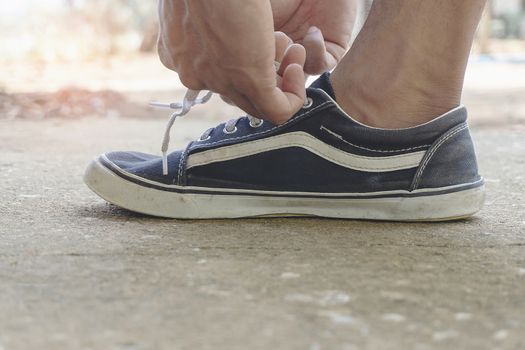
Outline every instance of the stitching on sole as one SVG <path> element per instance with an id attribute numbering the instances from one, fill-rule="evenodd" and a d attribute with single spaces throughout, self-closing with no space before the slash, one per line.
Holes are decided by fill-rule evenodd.
<path id="1" fill-rule="evenodd" d="M 343 199 L 351 197 L 358 199 L 366 199 L 370 197 L 377 198 L 408 197 L 412 197 L 431 196 L 445 192 L 450 193 L 459 192 L 470 189 L 481 187 L 484 185 L 483 179 L 474 182 L 440 188 L 436 188 L 431 191 L 412 192 L 404 190 L 399 190 L 403 192 L 389 193 L 362 193 L 363 196 L 358 196 L 357 193 L 345 193 L 339 196 L 335 193 L 327 196 L 315 196 L 316 192 L 308 193 L 289 193 L 284 192 L 280 193 L 265 193 L 243 192 L 221 192 L 221 188 L 203 188 L 202 191 L 198 189 L 199 188 L 185 191 L 181 185 L 179 190 L 169 188 L 168 185 L 160 183 L 150 183 L 142 181 L 140 177 L 135 177 L 121 169 L 108 160 L 100 159 L 96 161 L 103 167 L 125 181 L 130 182 L 142 187 L 152 188 L 162 191 L 186 194 L 209 194 L 224 195 L 257 196 L 267 196 L 301 198 L 320 198 Z"/>

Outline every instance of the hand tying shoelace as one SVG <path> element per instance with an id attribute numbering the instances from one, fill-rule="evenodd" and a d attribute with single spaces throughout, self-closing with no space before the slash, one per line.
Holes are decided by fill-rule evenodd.
<path id="1" fill-rule="evenodd" d="M 168 175 L 168 160 L 167 155 L 170 139 L 170 132 L 176 119 L 185 115 L 190 111 L 193 106 L 207 103 L 213 95 L 213 92 L 209 91 L 204 96 L 199 98 L 201 91 L 188 89 L 182 102 L 167 103 L 151 102 L 150 105 L 154 107 L 170 109 L 176 110 L 171 116 L 168 122 L 164 135 L 161 149 L 162 153 L 162 159 L 163 175 Z M 224 130 L 225 133 L 234 133 L 236 130 L 236 123 L 243 117 L 240 117 L 226 122 Z M 246 115 L 252 127 L 258 127 L 263 124 L 263 120 L 257 118 L 250 115 Z M 210 135 L 213 129 L 212 127 L 203 133 L 199 139 L 202 141 L 206 140 Z M 276 73 L 279 69 L 279 62 L 274 62 Z M 311 101 L 307 99 L 303 107 L 308 107 Z"/>
<path id="2" fill-rule="evenodd" d="M 192 107 L 199 104 L 204 104 L 210 100 L 213 95 L 213 92 L 209 91 L 203 97 L 199 98 L 201 91 L 188 89 L 182 102 L 167 103 L 155 102 L 151 102 L 150 105 L 154 107 L 177 110 L 170 117 L 164 135 L 161 149 L 162 153 L 162 159 L 163 175 L 168 175 L 168 160 L 167 155 L 170 139 L 170 132 L 176 119 L 185 115 L 188 114 Z M 229 120 L 225 123 L 224 132 L 230 134 L 236 132 L 237 128 L 236 126 L 239 120 L 245 116 L 241 116 L 241 117 Z M 245 115 L 249 120 L 250 126 L 256 128 L 262 125 L 264 121 L 250 115 Z M 209 128 L 200 136 L 199 140 L 204 141 L 208 139 L 214 128 Z M 304 103 L 303 108 L 309 108 L 312 102 L 309 97 Z"/>

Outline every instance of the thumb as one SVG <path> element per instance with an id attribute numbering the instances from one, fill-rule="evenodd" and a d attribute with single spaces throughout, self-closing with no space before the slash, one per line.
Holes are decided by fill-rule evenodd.
<path id="1" fill-rule="evenodd" d="M 277 77 L 277 84 L 269 93 L 260 94 L 257 99 L 252 100 L 257 109 L 264 118 L 276 124 L 282 124 L 291 118 L 303 105 L 306 98 L 305 80 L 306 80 L 303 68 L 306 58 L 306 53 L 304 47 L 298 44 L 293 44 L 289 46 L 284 54 Z"/>
<path id="2" fill-rule="evenodd" d="M 304 65 L 306 58 L 306 52 L 303 46 L 298 44 L 292 44 L 286 50 L 283 56 L 281 64 L 277 75 L 275 71 L 268 75 L 266 82 L 273 76 L 273 82 L 268 84 L 264 88 L 251 90 L 246 88 L 245 96 L 257 111 L 257 116 L 276 124 L 282 124 L 291 118 L 303 105 L 306 98 Z"/>
<path id="3" fill-rule="evenodd" d="M 320 74 L 335 67 L 337 63 L 336 59 L 327 49 L 324 37 L 320 29 L 314 26 L 312 26 L 308 31 L 302 41 L 302 43 L 306 50 L 306 55 L 305 72 L 312 75 Z"/>

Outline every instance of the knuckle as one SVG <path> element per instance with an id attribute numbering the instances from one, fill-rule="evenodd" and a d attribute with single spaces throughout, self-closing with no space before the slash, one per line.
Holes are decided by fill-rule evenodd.
<path id="1" fill-rule="evenodd" d="M 196 90 L 203 90 L 204 88 L 202 84 L 200 82 L 193 74 L 189 73 L 188 72 L 188 71 L 184 69 L 179 72 L 179 78 L 182 84 L 189 89 Z"/>
<path id="2" fill-rule="evenodd" d="M 280 31 L 276 31 L 274 34 L 275 38 L 278 40 L 282 40 L 288 42 L 292 41 L 291 40 L 284 32 Z"/>
<path id="3" fill-rule="evenodd" d="M 170 54 L 163 44 L 163 43 L 160 39 L 157 46 L 157 50 L 158 56 L 162 64 L 167 68 L 171 70 L 177 71 L 175 62 Z"/>

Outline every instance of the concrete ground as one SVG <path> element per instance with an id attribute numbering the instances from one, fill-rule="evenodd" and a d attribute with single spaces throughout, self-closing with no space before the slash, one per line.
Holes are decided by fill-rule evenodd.
<path id="1" fill-rule="evenodd" d="M 474 128 L 482 175 L 486 176 L 488 197 L 485 209 L 471 220 L 436 224 L 414 224 L 312 219 L 268 219 L 196 221 L 164 220 L 133 214 L 105 203 L 82 185 L 83 168 L 96 154 L 113 149 L 133 149 L 158 153 L 165 120 L 87 118 L 74 121 L 0 121 L 0 350 L 35 349 L 375 349 L 525 349 L 525 127 Z M 176 123 L 173 133 L 174 146 L 183 144 L 217 121 L 189 117 Z"/>

